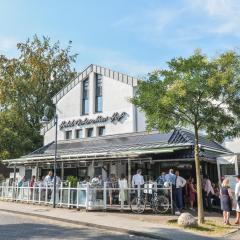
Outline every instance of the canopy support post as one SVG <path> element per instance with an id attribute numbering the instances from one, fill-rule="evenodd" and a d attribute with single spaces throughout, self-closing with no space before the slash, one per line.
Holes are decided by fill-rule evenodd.
<path id="1" fill-rule="evenodd" d="M 64 178 L 64 162 L 62 160 L 61 169 L 61 180 L 65 179 Z"/>

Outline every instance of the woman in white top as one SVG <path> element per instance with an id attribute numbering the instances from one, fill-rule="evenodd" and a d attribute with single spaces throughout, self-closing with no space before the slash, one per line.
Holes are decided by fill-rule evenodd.
<path id="1" fill-rule="evenodd" d="M 237 183 L 235 189 L 235 195 L 237 203 L 236 212 L 236 220 L 235 224 L 240 224 L 240 175 L 238 175 L 236 176 L 237 180 Z"/>
<path id="2" fill-rule="evenodd" d="M 119 189 L 119 202 L 120 200 L 121 204 L 125 204 L 124 203 L 127 199 L 127 191 L 126 191 L 128 187 L 128 184 L 124 174 L 121 174 L 121 176 L 118 181 Z"/>

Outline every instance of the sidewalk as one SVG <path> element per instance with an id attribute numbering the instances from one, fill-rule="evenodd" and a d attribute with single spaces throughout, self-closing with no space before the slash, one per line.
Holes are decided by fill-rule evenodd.
<path id="1" fill-rule="evenodd" d="M 186 232 L 180 229 L 169 226 L 163 224 L 169 219 L 173 219 L 173 216 L 150 215 L 138 215 L 126 213 L 112 212 L 94 212 L 76 211 L 76 209 L 69 210 L 71 209 L 58 208 L 54 209 L 50 207 L 46 206 L 42 206 L 23 203 L 19 203 L 11 202 L 0 201 L 0 211 L 12 212 L 51 219 L 71 223 L 92 227 L 114 231 L 117 231 L 140 236 L 149 237 L 157 239 L 176 239 L 176 235 L 178 240 L 186 240 L 190 239 L 193 240 L 214 239 L 218 239 L 216 238 L 206 237 L 194 234 L 195 233 Z M 219 215 L 211 217 L 215 220 L 221 219 Z"/>

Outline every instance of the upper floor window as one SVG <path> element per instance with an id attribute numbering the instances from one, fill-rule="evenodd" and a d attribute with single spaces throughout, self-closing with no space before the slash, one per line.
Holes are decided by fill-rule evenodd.
<path id="1" fill-rule="evenodd" d="M 65 138 L 66 140 L 71 139 L 72 139 L 72 130 L 68 131 L 66 131 L 65 134 Z"/>
<path id="2" fill-rule="evenodd" d="M 102 75 L 100 74 L 96 74 L 96 87 L 95 94 L 96 92 L 95 97 L 95 112 L 102 112 Z"/>
<path id="3" fill-rule="evenodd" d="M 98 127 L 98 136 L 104 136 L 105 134 L 105 126 L 100 126 L 102 127 Z"/>
<path id="4" fill-rule="evenodd" d="M 77 129 L 75 135 L 76 139 L 83 138 L 83 129 Z"/>
<path id="5" fill-rule="evenodd" d="M 83 86 L 82 97 L 82 114 L 85 115 L 89 114 L 89 81 L 90 80 L 86 79 L 83 81 L 83 85 L 82 88 Z"/>
<path id="6" fill-rule="evenodd" d="M 86 133 L 87 137 L 93 137 L 93 128 L 88 128 L 86 129 L 87 133 L 87 135 Z"/>

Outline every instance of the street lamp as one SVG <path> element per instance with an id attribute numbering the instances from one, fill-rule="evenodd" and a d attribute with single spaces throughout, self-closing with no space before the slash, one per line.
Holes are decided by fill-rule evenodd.
<path id="1" fill-rule="evenodd" d="M 56 206 L 56 175 L 57 153 L 57 138 L 58 122 L 58 118 L 56 106 L 55 107 L 54 119 L 55 133 L 55 143 L 54 160 L 54 176 L 53 193 L 53 208 L 57 207 Z M 47 116 L 48 114 L 49 107 L 46 107 L 44 110 L 44 115 L 41 122 L 44 124 L 48 124 L 49 122 L 49 120 Z"/>

